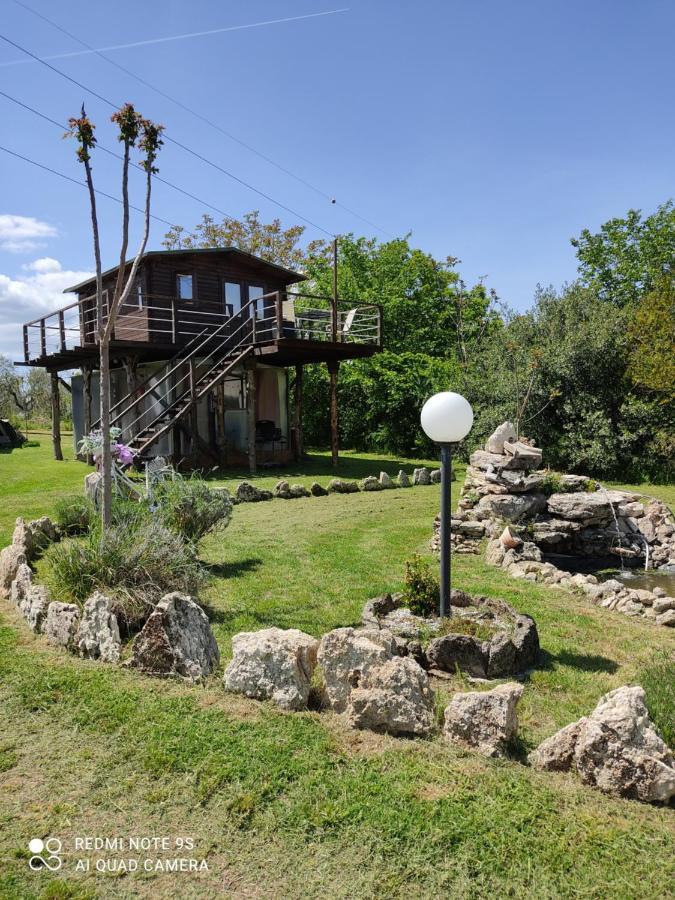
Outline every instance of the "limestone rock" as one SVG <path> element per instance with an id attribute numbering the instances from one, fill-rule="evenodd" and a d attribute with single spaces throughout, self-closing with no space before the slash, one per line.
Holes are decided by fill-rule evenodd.
<path id="1" fill-rule="evenodd" d="M 670 609 L 660 614 L 656 615 L 655 621 L 657 625 L 669 627 L 675 627 L 675 609 Z"/>
<path id="2" fill-rule="evenodd" d="M 433 469 L 430 473 L 430 484 L 441 484 L 442 474 L 440 469 Z"/>
<path id="3" fill-rule="evenodd" d="M 379 475 L 379 483 L 383 489 L 391 489 L 395 487 L 394 483 L 388 473 L 381 471 Z"/>
<path id="4" fill-rule="evenodd" d="M 510 421 L 506 421 L 497 427 L 497 428 L 487 440 L 485 444 L 485 451 L 490 453 L 502 455 L 504 452 L 504 445 L 505 441 L 514 442 L 517 440 L 517 434 L 514 426 Z"/>
<path id="5" fill-rule="evenodd" d="M 94 505 L 98 505 L 99 493 L 102 488 L 102 475 L 98 472 L 91 472 L 84 477 L 84 491 L 85 497 L 89 499 Z"/>
<path id="6" fill-rule="evenodd" d="M 51 543 L 58 540 L 58 531 L 47 515 L 35 520 L 25 523 L 23 518 L 17 518 L 12 543 L 16 546 L 22 547 L 28 561 L 35 559 Z"/>
<path id="7" fill-rule="evenodd" d="M 310 492 L 304 485 L 300 484 L 291 484 L 290 489 L 290 494 L 291 498 L 305 498 L 310 496 Z"/>
<path id="8" fill-rule="evenodd" d="M 317 482 L 313 482 L 310 487 L 310 492 L 312 496 L 317 497 L 323 496 L 327 496 L 328 492 L 322 485 Z"/>
<path id="9" fill-rule="evenodd" d="M 354 493 L 359 492 L 359 485 L 354 481 L 347 481 L 335 478 L 329 482 L 328 489 L 328 493 Z"/>
<path id="10" fill-rule="evenodd" d="M 413 735 L 428 735 L 434 725 L 433 696 L 426 672 L 410 657 L 396 657 L 366 672 L 349 696 L 347 711 L 348 722 L 353 727 L 396 734 Z"/>
<path id="11" fill-rule="evenodd" d="M 397 480 L 399 487 L 410 487 L 411 483 L 410 479 L 408 475 L 404 470 L 400 470 L 397 477 Z"/>
<path id="12" fill-rule="evenodd" d="M 515 522 L 526 517 L 531 517 L 544 510 L 546 503 L 545 495 L 536 493 L 528 494 L 499 495 L 489 494 L 480 499 L 479 508 L 487 509 L 493 517 Z"/>
<path id="13" fill-rule="evenodd" d="M 275 497 L 279 497 L 283 499 L 286 499 L 290 498 L 290 483 L 286 480 L 280 480 L 275 486 L 273 493 Z"/>
<path id="14" fill-rule="evenodd" d="M 414 469 L 413 476 L 413 485 L 428 485 L 431 483 L 430 478 L 430 473 L 429 468 L 424 467 Z"/>
<path id="15" fill-rule="evenodd" d="M 660 597 L 654 592 L 656 598 L 653 602 L 653 608 L 656 613 L 660 614 L 670 610 L 675 610 L 675 597 Z"/>
<path id="16" fill-rule="evenodd" d="M 257 502 L 271 500 L 273 496 L 271 491 L 257 488 L 249 482 L 243 480 L 237 487 L 235 494 L 236 501 L 241 503 L 250 502 Z"/>
<path id="17" fill-rule="evenodd" d="M 542 743 L 529 757 L 533 767 L 546 770 L 576 770 L 584 783 L 595 786 L 607 793 L 649 802 L 668 802 L 675 794 L 675 761 L 670 750 L 656 732 L 647 712 L 644 690 L 638 686 L 623 686 L 603 696 L 592 714 L 567 727 Z"/>
<path id="18" fill-rule="evenodd" d="M 330 708 L 340 713 L 346 709 L 350 693 L 369 671 L 398 655 L 398 650 L 395 638 L 391 633 L 373 628 L 368 628 L 357 630 L 350 627 L 335 629 L 322 637 L 318 650 L 318 662 L 323 672 L 325 687 L 325 699 Z"/>
<path id="19" fill-rule="evenodd" d="M 511 468 L 521 468 L 527 470 L 535 469 L 539 467 L 542 461 L 542 450 L 522 441 L 504 441 L 504 454 L 511 459 Z"/>
<path id="20" fill-rule="evenodd" d="M 488 650 L 487 677 L 492 679 L 508 677 L 516 671 L 516 648 L 508 633 L 504 632 L 499 632 L 489 641 Z"/>
<path id="21" fill-rule="evenodd" d="M 374 476 L 368 476 L 362 480 L 361 485 L 361 490 L 368 492 L 373 491 L 379 491 L 384 489 L 378 478 Z"/>
<path id="22" fill-rule="evenodd" d="M 577 521 L 582 521 L 586 524 L 596 524 L 607 523 L 612 519 L 612 514 L 609 500 L 603 492 L 576 492 L 574 493 L 554 493 L 548 498 L 547 505 L 548 512 L 559 518 Z"/>
<path id="23" fill-rule="evenodd" d="M 50 642 L 68 649 L 73 649 L 80 618 L 80 610 L 75 604 L 71 604 L 54 601 L 49 604 L 43 627 L 43 631 L 47 636 Z"/>
<path id="24" fill-rule="evenodd" d="M 273 627 L 254 632 L 245 632 L 235 635 L 232 640 L 233 658 L 225 670 L 224 683 L 227 690 L 242 693 L 249 697 L 261 700 L 270 699 L 283 709 L 297 710 L 306 708 L 311 686 L 311 681 L 317 658 L 318 640 L 296 629 L 285 630 Z"/>
<path id="25" fill-rule="evenodd" d="M 32 584 L 33 578 L 33 573 L 30 567 L 27 563 L 22 563 L 18 568 L 15 578 L 12 582 L 10 589 L 10 600 L 18 606 L 25 597 Z"/>
<path id="26" fill-rule="evenodd" d="M 380 620 L 399 607 L 398 597 L 401 595 L 394 595 L 388 593 L 377 597 L 373 598 L 366 602 L 362 612 L 362 621 L 364 625 L 380 627 Z"/>
<path id="27" fill-rule="evenodd" d="M 37 633 L 42 632 L 50 602 L 50 598 L 48 590 L 44 585 L 32 585 L 28 590 L 19 604 L 19 611 L 26 621 L 30 629 Z"/>
<path id="28" fill-rule="evenodd" d="M 536 623 L 529 615 L 517 615 L 511 635 L 511 639 L 516 651 L 515 671 L 523 672 L 533 667 L 537 662 L 540 652 L 540 645 Z"/>
<path id="29" fill-rule="evenodd" d="M 78 631 L 75 642 L 76 649 L 81 656 L 97 659 L 111 663 L 117 663 L 120 657 L 121 641 L 117 619 L 113 611 L 113 601 L 108 597 L 97 591 L 85 601 Z"/>
<path id="30" fill-rule="evenodd" d="M 523 686 L 516 683 L 506 683 L 489 691 L 458 693 L 454 695 L 445 711 L 443 734 L 446 739 L 476 750 L 490 757 L 506 755 L 508 745 L 516 736 L 518 727 L 516 711 L 516 706 L 523 692 Z"/>
<path id="31" fill-rule="evenodd" d="M 445 672 L 455 673 L 457 669 L 473 677 L 486 678 L 489 654 L 489 645 L 468 635 L 460 634 L 450 634 L 432 639 L 427 646 L 426 655 L 430 669 L 438 669 Z"/>
<path id="32" fill-rule="evenodd" d="M 12 583 L 16 577 L 19 567 L 23 564 L 27 564 L 28 560 L 23 547 L 19 545 L 11 544 L 0 551 L 0 596 L 4 597 L 8 597 L 10 593 Z"/>
<path id="33" fill-rule="evenodd" d="M 135 667 L 147 674 L 162 677 L 178 677 L 191 682 L 203 680 L 219 663 L 219 651 L 207 617 L 201 607 L 190 597 L 176 592 L 164 596 L 158 603 L 134 642 L 133 653 L 128 665 Z"/>

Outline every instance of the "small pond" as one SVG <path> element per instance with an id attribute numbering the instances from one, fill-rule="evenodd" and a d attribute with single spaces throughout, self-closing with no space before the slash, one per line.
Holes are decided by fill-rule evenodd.
<path id="1" fill-rule="evenodd" d="M 634 566 L 625 561 L 623 570 L 616 566 L 616 557 L 586 557 L 549 554 L 544 557 L 545 561 L 550 562 L 562 570 L 572 573 L 595 574 L 601 582 L 613 578 L 620 580 L 633 589 L 641 589 L 653 591 L 657 587 L 664 589 L 668 596 L 675 596 L 675 567 L 664 567 L 660 569 L 645 571 L 640 564 Z"/>

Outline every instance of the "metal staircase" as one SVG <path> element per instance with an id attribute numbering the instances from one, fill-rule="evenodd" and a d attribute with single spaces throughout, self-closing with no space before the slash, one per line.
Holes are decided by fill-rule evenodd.
<path id="1" fill-rule="evenodd" d="M 274 337 L 269 322 L 256 320 L 257 312 L 255 301 L 250 301 L 234 316 L 229 317 L 219 325 L 202 330 L 157 372 L 111 407 L 111 426 L 120 428 L 120 440 L 142 457 L 152 445 L 195 409 L 198 403 L 261 345 Z"/>

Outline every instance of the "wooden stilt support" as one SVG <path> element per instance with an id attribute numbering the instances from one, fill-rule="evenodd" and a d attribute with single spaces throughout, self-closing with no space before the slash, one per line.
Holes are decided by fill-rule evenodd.
<path id="1" fill-rule="evenodd" d="M 304 369 L 302 364 L 296 364 L 295 368 L 294 405 L 295 456 L 296 460 L 300 460 L 304 454 L 303 442 L 302 419 L 303 387 L 303 381 Z"/>
<path id="2" fill-rule="evenodd" d="M 91 432 L 92 416 L 92 392 L 91 388 L 92 376 L 92 370 L 91 366 L 82 366 L 83 388 L 83 424 L 84 436 L 86 436 Z M 88 465 L 92 465 L 93 461 L 91 454 L 86 454 L 85 459 Z"/>
<path id="3" fill-rule="evenodd" d="M 61 416 L 59 386 L 59 378 L 57 372 L 50 372 L 51 386 L 51 407 L 52 429 L 52 438 L 54 459 L 59 461 L 63 460 L 63 456 L 61 444 L 61 433 L 60 422 Z"/>
<path id="4" fill-rule="evenodd" d="M 225 418 L 225 386 L 223 381 L 216 386 L 214 393 L 215 424 L 216 445 L 220 462 L 224 462 L 226 445 Z"/>
<path id="5" fill-rule="evenodd" d="M 137 386 L 137 365 L 138 361 L 135 356 L 127 356 L 124 360 L 124 366 L 126 381 L 126 389 L 128 394 L 133 395 Z"/>
<path id="6" fill-rule="evenodd" d="M 196 398 L 192 403 L 189 410 L 190 448 L 191 464 L 193 468 L 197 468 L 199 461 L 199 442 L 198 419 L 198 408 Z M 195 363 L 193 358 L 189 359 L 189 383 L 191 396 L 195 399 L 197 390 L 196 381 L 197 380 Z"/>
<path id="7" fill-rule="evenodd" d="M 249 470 L 252 475 L 257 471 L 256 448 L 256 428 L 257 412 L 256 408 L 257 404 L 256 395 L 256 362 L 254 358 L 248 360 L 246 364 L 247 382 L 247 439 Z"/>
<path id="8" fill-rule="evenodd" d="M 339 445 L 338 426 L 338 414 L 337 385 L 339 365 L 338 361 L 328 362 L 328 369 L 330 376 L 330 418 L 331 446 L 332 464 L 335 469 L 338 464 Z"/>

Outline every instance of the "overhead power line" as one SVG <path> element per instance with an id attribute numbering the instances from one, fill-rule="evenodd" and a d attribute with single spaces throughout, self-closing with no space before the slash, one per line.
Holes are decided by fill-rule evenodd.
<path id="1" fill-rule="evenodd" d="M 81 187 L 87 189 L 86 183 L 75 178 L 36 161 L 18 152 L 4 146 L 0 144 L 0 150 L 10 155 L 62 179 L 68 181 Z M 95 193 L 99 196 L 104 197 L 122 205 L 123 201 L 119 198 L 99 189 L 95 189 Z M 173 228 L 177 227 L 175 224 L 161 217 L 151 213 L 151 218 Z M 146 211 L 130 203 L 130 208 L 140 213 L 144 213 Z"/>
<path id="2" fill-rule="evenodd" d="M 155 174 L 153 179 L 166 185 L 176 191 L 217 212 L 225 218 L 232 221 L 236 221 L 234 217 L 230 215 L 220 208 L 160 176 Z M 0 90 L 0 96 L 4 97 L 24 109 L 64 131 L 68 132 L 68 127 L 24 102 Z M 97 142 L 97 148 L 103 152 L 119 160 L 123 160 L 123 155 L 115 152 Z M 145 171 L 141 165 L 131 161 L 131 165 L 143 172 Z"/>
<path id="3" fill-rule="evenodd" d="M 172 138 L 164 131 L 163 139 L 177 146 L 213 168 L 261 196 L 330 237 L 334 237 L 334 234 L 316 223 L 235 175 L 223 167 L 205 157 L 178 141 Z M 121 105 L 115 103 L 81 82 L 65 73 L 36 55 L 26 48 L 1 33 L 0 38 L 20 51 L 25 53 L 39 63 L 73 84 L 100 100 L 115 110 L 121 109 Z"/>
<path id="4" fill-rule="evenodd" d="M 381 233 L 393 238 L 393 234 L 344 204 L 338 201 L 325 191 L 286 167 L 204 115 L 108 56 L 101 50 L 94 47 L 56 22 L 20 0 L 14 0 L 15 4 L 31 13 L 94 54 L 135 80 L 241 146 L 296 181 Z M 314 15 L 327 15 L 327 12 Z M 345 10 L 334 10 L 339 13 Z"/>

